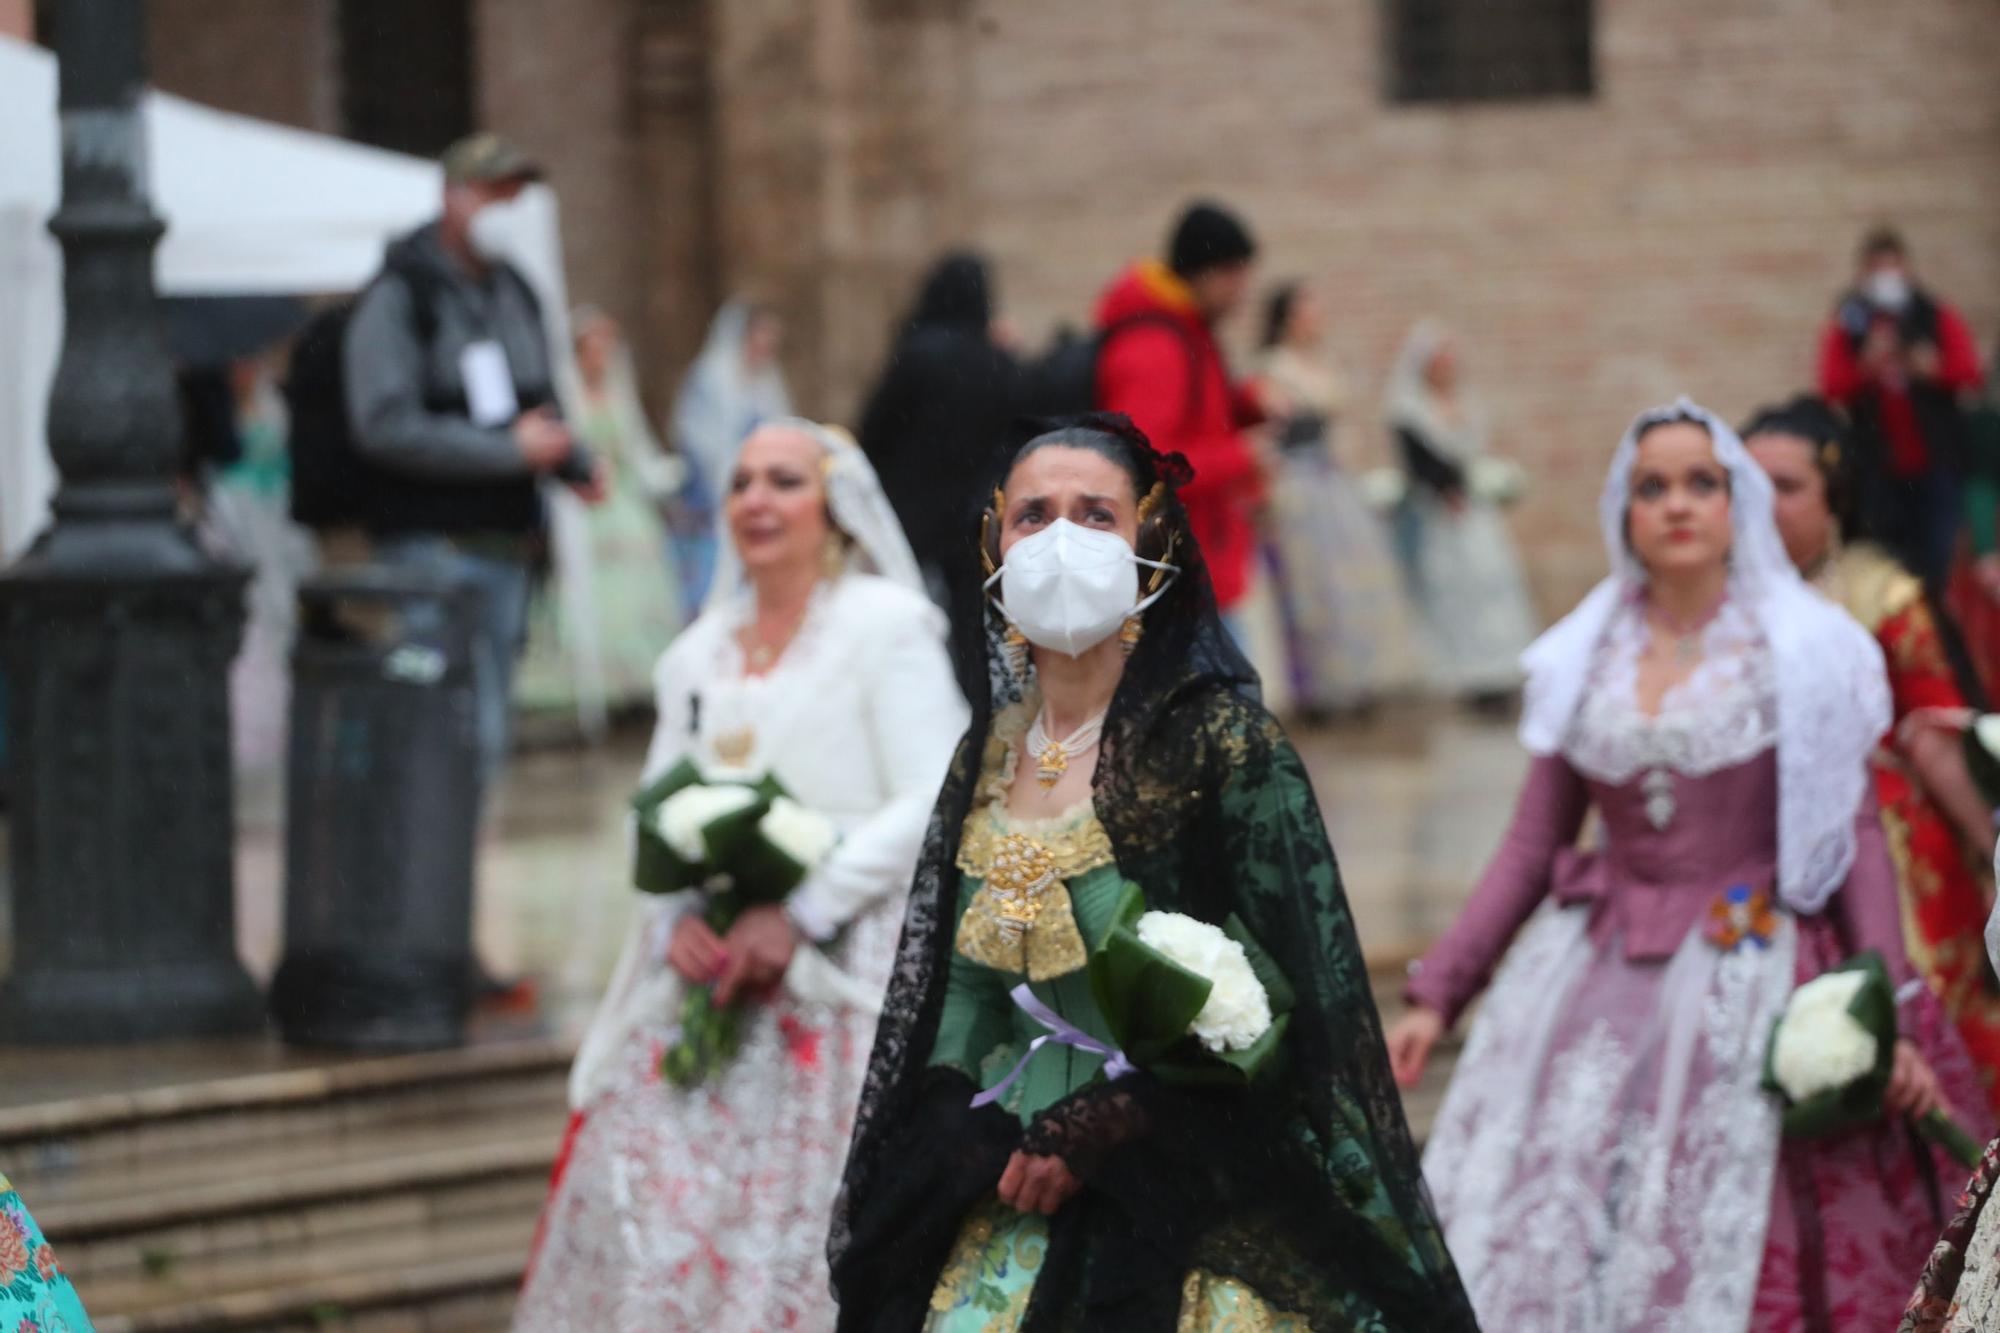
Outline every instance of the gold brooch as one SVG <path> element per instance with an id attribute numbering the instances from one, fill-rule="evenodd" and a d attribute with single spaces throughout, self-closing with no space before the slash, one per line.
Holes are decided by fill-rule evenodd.
<path id="1" fill-rule="evenodd" d="M 1009 834 L 999 843 L 984 871 L 984 883 L 961 920 L 956 943 L 957 951 L 973 961 L 1012 974 L 1025 974 L 1035 980 L 1045 980 L 1079 970 L 1087 960 L 1087 952 L 1075 923 L 1073 907 L 1056 858 L 1046 845 L 1022 834 Z"/>
<path id="2" fill-rule="evenodd" d="M 1044 891 L 1057 880 L 1055 861 L 1047 848 L 1037 841 L 1020 834 L 1011 834 L 1004 840 L 994 859 L 987 882 L 992 894 L 991 906 L 996 923 L 1009 940 L 1017 940 L 1031 928 L 1040 914 Z"/>

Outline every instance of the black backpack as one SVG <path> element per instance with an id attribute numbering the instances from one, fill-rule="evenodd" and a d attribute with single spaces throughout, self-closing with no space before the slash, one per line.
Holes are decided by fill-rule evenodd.
<path id="1" fill-rule="evenodd" d="M 398 260 L 398 250 L 392 247 L 382 272 L 360 295 L 324 309 L 309 322 L 295 346 L 283 390 L 290 413 L 291 513 L 295 522 L 314 530 L 360 525 L 371 507 L 373 470 L 355 447 L 345 391 L 344 340 L 354 309 L 381 278 L 392 274 L 403 279 L 409 291 L 418 341 L 427 346 L 437 334 L 439 305 L 446 279 L 428 264 Z M 504 266 L 499 271 L 527 296 L 529 305 L 539 318 L 540 303 L 531 285 L 514 269 Z"/>
<path id="2" fill-rule="evenodd" d="M 1141 312 L 1116 321 L 1102 329 L 1086 334 L 1067 327 L 1059 331 L 1049 351 L 1037 362 L 1030 375 L 1030 415 L 1053 417 L 1079 415 L 1096 410 L 1098 367 L 1105 348 L 1118 335 L 1136 327 L 1150 325 L 1168 328 L 1183 345 L 1189 364 L 1191 391 L 1185 414 L 1192 417 L 1201 391 L 1198 348 L 1177 319 L 1163 312 Z"/>
<path id="3" fill-rule="evenodd" d="M 293 350 L 283 392 L 289 411 L 288 447 L 291 465 L 291 514 L 294 521 L 315 531 L 360 524 L 370 499 L 369 471 L 354 443 L 345 389 L 344 340 L 354 309 L 380 279 L 380 275 L 357 295 L 318 312 L 303 330 Z M 437 276 L 418 265 L 392 265 L 383 271 L 403 277 L 409 289 L 420 342 L 428 343 L 437 330 Z"/>

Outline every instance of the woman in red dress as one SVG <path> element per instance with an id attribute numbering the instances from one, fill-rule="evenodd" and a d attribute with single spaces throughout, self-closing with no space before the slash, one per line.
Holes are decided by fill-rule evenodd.
<path id="1" fill-rule="evenodd" d="M 1884 829 L 1902 888 L 1907 952 L 1963 1035 L 1995 1110 L 2000 1109 L 2000 988 L 1982 939 L 1993 892 L 1986 861 L 1994 834 L 1993 809 L 1979 793 L 1965 765 L 1956 733 L 1969 702 L 1945 642 L 1943 629 L 1918 579 L 1880 548 L 1865 543 L 1843 544 L 1841 534 L 1854 488 L 1841 421 L 1820 399 L 1805 397 L 1759 413 L 1743 432 L 1746 446 L 1775 483 L 1777 523 L 1793 562 L 1822 592 L 1843 606 L 1876 637 L 1883 651 L 1893 694 L 1895 724 L 1871 763 Z"/>

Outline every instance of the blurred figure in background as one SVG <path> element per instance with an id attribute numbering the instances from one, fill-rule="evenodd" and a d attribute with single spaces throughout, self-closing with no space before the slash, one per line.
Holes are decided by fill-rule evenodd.
<path id="1" fill-rule="evenodd" d="M 357 510 L 378 561 L 473 588 L 479 606 L 472 650 L 483 776 L 489 785 L 502 768 L 509 748 L 512 683 L 524 636 L 531 562 L 546 530 L 540 480 L 556 477 L 593 500 L 602 488 L 596 467 L 562 419 L 556 402 L 554 363 L 538 298 L 524 277 L 503 259 L 519 217 L 515 201 L 541 170 L 500 137 L 481 132 L 455 143 L 443 156 L 444 196 L 440 217 L 389 247 L 384 266 L 353 308 L 341 338 L 342 380 L 353 451 L 362 469 Z"/>
<path id="2" fill-rule="evenodd" d="M 1238 613 L 1253 582 L 1256 547 L 1255 511 L 1264 500 L 1265 484 L 1258 455 L 1241 432 L 1267 415 L 1259 395 L 1232 382 L 1214 331 L 1247 300 L 1257 246 L 1245 224 L 1227 208 L 1201 201 L 1185 209 L 1171 235 L 1165 260 L 1143 260 L 1125 270 L 1101 296 L 1095 316 L 1099 334 L 1095 407 L 1127 415 L 1162 452 L 1184 454 L 1196 473 L 1182 497 L 1210 570 L 1223 619 L 1241 643 L 1245 632 Z"/>
<path id="3" fill-rule="evenodd" d="M 316 563 L 311 538 L 290 516 L 289 411 L 276 382 L 282 351 L 236 361 L 228 370 L 238 457 L 215 474 L 206 498 L 209 524 L 253 570 L 243 646 L 232 668 L 231 691 L 234 748 L 239 771 L 273 770 L 284 761 L 291 651 L 296 625 L 296 587 Z"/>
<path id="4" fill-rule="evenodd" d="M 661 452 L 641 402 L 630 350 L 616 320 L 594 306 L 581 306 L 569 318 L 576 355 L 576 379 L 565 399 L 576 414 L 576 432 L 605 469 L 605 501 L 593 509 L 556 510 L 552 515 L 555 542 L 574 541 L 574 558 L 556 560 L 556 573 L 540 586 L 529 612 L 528 648 L 514 702 L 523 708 L 576 709 L 587 736 L 601 730 L 605 715 L 652 698 L 653 666 L 681 626 L 681 591 L 658 508 L 687 481 L 686 464 Z"/>
<path id="5" fill-rule="evenodd" d="M 178 496 L 183 517 L 194 518 L 200 515 L 206 492 L 218 474 L 240 462 L 244 452 L 236 420 L 236 398 L 228 363 L 219 361 L 200 364 L 180 364 L 175 368 L 175 382 L 182 430 L 176 473 Z"/>
<path id="6" fill-rule="evenodd" d="M 2000 698 L 2000 395 L 1989 382 L 1966 411 L 1966 440 L 1964 514 L 1969 549 L 1960 552 L 1949 586 L 1948 607 L 1963 631 L 1967 651 L 1987 699 Z"/>
<path id="7" fill-rule="evenodd" d="M 719 515 L 738 448 L 760 424 L 792 415 L 791 399 L 779 364 L 784 326 L 776 311 L 741 297 L 724 304 L 712 323 L 704 347 L 682 381 L 673 409 L 670 443 L 690 472 L 667 516 L 681 580 L 684 613 L 691 618 L 703 608 L 715 569 Z"/>
<path id="8" fill-rule="evenodd" d="M 1776 520 L 1788 554 L 1803 576 L 1868 629 L 1883 649 L 1896 725 L 1870 759 L 1874 788 L 1903 897 L 1902 919 L 1909 957 L 1959 1029 L 1980 1073 L 1989 1100 L 2000 1110 L 2000 992 L 1982 946 L 1988 904 L 1982 882 L 1993 836 L 1993 809 L 1973 783 L 1958 734 L 1970 700 L 1948 650 L 1949 625 L 1934 614 L 1921 581 L 1884 549 L 1867 542 L 1842 540 L 1852 530 L 1857 464 L 1841 421 L 1821 399 L 1804 397 L 1759 411 L 1742 432 L 1746 448 L 1774 484 Z"/>
<path id="9" fill-rule="evenodd" d="M 963 251 L 945 256 L 926 275 L 915 303 L 896 336 L 885 367 L 868 398 L 860 420 L 859 440 L 901 522 L 934 600 L 951 613 L 953 625 L 978 625 L 979 573 L 974 551 L 963 539 L 981 502 L 975 479 L 994 473 L 1009 422 L 1024 409 L 1023 372 L 997 319 L 989 266 L 981 256 Z"/>
<path id="10" fill-rule="evenodd" d="M 1405 585 L 1381 521 L 1362 495 L 1355 477 L 1342 467 L 1336 448 L 1336 427 L 1349 406 L 1345 381 L 1325 348 L 1325 310 L 1316 290 L 1295 281 L 1273 291 L 1265 309 L 1260 374 L 1291 406 L 1277 429 L 1276 477 L 1268 519 L 1289 658 L 1293 706 L 1308 719 L 1368 709 L 1383 695 L 1413 684 L 1418 669 Z"/>
<path id="11" fill-rule="evenodd" d="M 1982 378 L 1975 344 L 1960 313 L 1918 285 L 1905 241 L 1886 226 L 1868 234 L 1859 252 L 1856 284 L 1840 301 L 1820 340 L 1819 377 L 1822 394 L 1849 412 L 1866 455 L 1862 519 L 1887 547 L 1935 588 L 1943 587 L 1955 549 L 1960 522 L 1964 435 L 1960 396 L 1978 387 Z"/>
<path id="12" fill-rule="evenodd" d="M 1434 678 L 1447 691 L 1486 709 L 1504 709 L 1523 678 L 1518 659 L 1534 636 L 1535 621 L 1513 540 L 1500 507 L 1520 487 L 1517 472 L 1487 453 L 1488 431 L 1483 408 L 1462 384 L 1457 341 L 1441 326 L 1427 319 L 1410 334 L 1393 369 L 1386 397 L 1387 421 L 1411 482 L 1408 506 L 1412 582 L 1425 625 Z"/>

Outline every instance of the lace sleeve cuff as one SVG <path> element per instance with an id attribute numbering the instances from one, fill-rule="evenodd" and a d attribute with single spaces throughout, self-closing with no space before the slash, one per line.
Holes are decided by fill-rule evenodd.
<path id="1" fill-rule="evenodd" d="M 815 944 L 824 944 L 832 940 L 839 931 L 841 923 L 831 917 L 808 891 L 811 885 L 810 880 L 787 898 L 784 907 L 786 915 L 804 937 Z"/>

